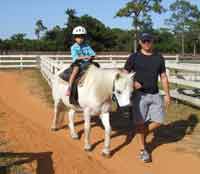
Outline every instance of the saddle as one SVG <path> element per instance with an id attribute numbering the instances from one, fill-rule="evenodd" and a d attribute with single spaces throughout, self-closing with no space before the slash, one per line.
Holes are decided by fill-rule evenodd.
<path id="1" fill-rule="evenodd" d="M 94 62 L 90 62 L 84 66 L 82 67 L 84 68 L 80 68 L 80 70 L 76 77 L 76 78 L 73 83 L 72 86 L 71 91 L 71 95 L 69 97 L 70 104 L 77 106 L 79 106 L 78 97 L 78 86 L 82 81 L 83 77 L 85 73 L 92 64 L 98 67 L 100 67 L 98 63 Z M 69 79 L 73 69 L 73 63 L 72 65 L 60 74 L 60 78 L 65 81 L 69 81 Z"/>

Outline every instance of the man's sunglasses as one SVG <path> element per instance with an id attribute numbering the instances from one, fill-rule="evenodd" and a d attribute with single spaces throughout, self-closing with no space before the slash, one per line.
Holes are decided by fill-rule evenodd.
<path id="1" fill-rule="evenodd" d="M 140 41 L 144 44 L 145 43 L 152 43 L 154 41 L 149 39 L 145 39 Z"/>

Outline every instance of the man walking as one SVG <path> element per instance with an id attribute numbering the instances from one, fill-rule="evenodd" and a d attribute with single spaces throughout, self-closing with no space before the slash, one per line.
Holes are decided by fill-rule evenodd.
<path id="1" fill-rule="evenodd" d="M 151 158 L 149 153 L 147 149 L 146 140 L 146 136 L 151 132 L 156 129 L 160 127 L 164 120 L 164 104 L 165 102 L 166 108 L 170 103 L 170 98 L 168 78 L 167 78 L 164 58 L 160 55 L 154 52 L 153 49 L 154 40 L 153 36 L 147 33 L 143 33 L 140 37 L 139 41 L 139 45 L 141 48 L 137 53 L 133 53 L 128 59 L 125 65 L 124 69 L 128 72 L 132 71 L 136 72 L 134 83 L 135 92 L 133 98 L 133 107 L 132 109 L 133 119 L 136 126 L 136 133 L 138 133 L 139 140 L 140 144 L 140 159 L 145 162 L 150 162 Z M 165 94 L 164 98 L 164 102 L 162 98 L 159 93 L 158 82 L 158 77 L 160 76 L 161 81 Z"/>

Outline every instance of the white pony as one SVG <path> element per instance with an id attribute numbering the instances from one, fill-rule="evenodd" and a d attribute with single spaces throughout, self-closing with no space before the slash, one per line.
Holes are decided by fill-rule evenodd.
<path id="1" fill-rule="evenodd" d="M 84 76 L 84 79 L 81 85 L 78 86 L 78 101 L 81 107 L 75 107 L 69 103 L 69 97 L 65 95 L 68 84 L 67 82 L 62 80 L 60 76 L 66 68 L 61 69 L 55 76 L 52 80 L 52 91 L 54 103 L 54 110 L 55 114 L 53 120 L 51 129 L 54 130 L 58 129 L 58 125 L 59 116 L 58 112 L 59 106 L 62 103 L 69 108 L 69 113 L 68 113 L 70 133 L 73 139 L 78 139 L 78 135 L 75 130 L 74 121 L 75 112 L 82 110 L 84 118 L 84 126 L 85 142 L 84 149 L 87 151 L 91 150 L 91 146 L 89 138 L 91 125 L 90 121 L 92 115 L 96 115 L 99 114 L 103 125 L 105 129 L 105 134 L 104 147 L 102 153 L 105 157 L 110 155 L 110 140 L 111 128 L 110 124 L 109 113 L 112 107 L 112 98 L 114 95 L 118 102 L 119 106 L 125 106 L 130 105 L 130 99 L 132 94 L 133 88 L 133 74 L 127 74 L 122 72 L 118 70 L 104 69 L 98 68 L 93 65 L 91 65 Z"/>

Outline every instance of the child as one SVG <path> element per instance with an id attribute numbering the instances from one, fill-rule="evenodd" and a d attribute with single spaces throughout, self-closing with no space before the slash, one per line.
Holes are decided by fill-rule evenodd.
<path id="1" fill-rule="evenodd" d="M 71 48 L 72 63 L 73 61 L 72 68 L 73 68 L 72 73 L 69 79 L 69 86 L 67 90 L 66 95 L 69 96 L 71 95 L 71 88 L 74 81 L 81 68 L 83 67 L 85 63 L 87 63 L 92 60 L 95 56 L 96 55 L 95 53 L 89 45 L 85 43 L 85 39 L 87 34 L 87 32 L 85 28 L 81 26 L 79 26 L 74 28 L 72 34 L 73 34 L 75 43 L 74 44 Z"/>

